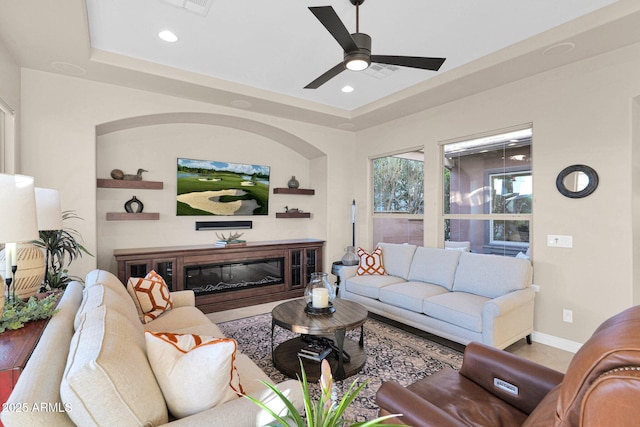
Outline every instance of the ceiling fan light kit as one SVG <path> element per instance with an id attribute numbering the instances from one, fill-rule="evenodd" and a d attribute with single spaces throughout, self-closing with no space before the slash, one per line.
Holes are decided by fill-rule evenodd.
<path id="1" fill-rule="evenodd" d="M 332 6 L 309 7 L 309 9 L 325 27 L 343 49 L 344 53 L 344 60 L 307 85 L 304 89 L 316 89 L 346 69 L 354 71 L 361 71 L 367 69 L 372 62 L 429 70 L 438 71 L 444 62 L 446 58 L 438 58 L 380 55 L 371 55 L 371 37 L 364 33 L 359 32 L 359 7 L 365 0 L 349 0 L 356 8 L 356 32 L 350 34 L 334 10 Z"/>

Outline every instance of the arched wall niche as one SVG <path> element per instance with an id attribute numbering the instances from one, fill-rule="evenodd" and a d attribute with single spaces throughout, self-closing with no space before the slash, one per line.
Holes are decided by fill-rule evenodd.
<path id="1" fill-rule="evenodd" d="M 328 169 L 325 153 L 300 137 L 271 125 L 244 118 L 217 114 L 195 113 L 168 113 L 133 117 L 96 125 L 96 178 L 109 178 L 111 169 L 118 168 L 128 173 L 134 173 L 138 167 L 151 170 L 142 177 L 150 181 L 163 181 L 163 190 L 98 189 L 96 198 L 97 252 L 97 267 L 117 272 L 113 253 L 115 249 L 210 244 L 217 240 L 214 231 L 195 231 L 194 221 L 252 220 L 254 228 L 240 231 L 248 241 L 260 241 L 301 238 L 327 239 L 326 212 Z M 176 216 L 176 157 L 266 165 L 271 167 L 269 214 L 264 216 Z M 106 212 L 124 212 L 123 204 L 134 195 L 144 203 L 144 212 L 158 212 L 160 219 L 149 221 L 106 221 Z M 292 175 L 296 175 L 303 188 L 316 188 L 315 197 L 305 197 L 273 194 L 273 188 L 285 186 Z M 300 220 L 276 219 L 276 213 L 284 211 L 284 206 L 295 207 L 312 213 L 312 218 Z"/>
<path id="2" fill-rule="evenodd" d="M 106 134 L 123 130 L 147 126 L 175 123 L 209 124 L 237 129 L 257 134 L 273 140 L 289 148 L 311 160 L 326 155 L 322 151 L 306 141 L 290 133 L 276 127 L 257 121 L 241 117 L 209 113 L 177 112 L 140 116 L 122 119 L 102 124 L 96 126 L 96 136 L 99 137 Z"/>

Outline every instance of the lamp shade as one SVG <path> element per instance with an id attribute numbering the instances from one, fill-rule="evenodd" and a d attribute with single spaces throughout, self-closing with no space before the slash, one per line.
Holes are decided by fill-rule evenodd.
<path id="1" fill-rule="evenodd" d="M 58 190 L 35 187 L 35 198 L 36 204 L 38 229 L 43 231 L 46 230 L 59 230 L 63 229 L 63 222 L 60 199 Z"/>
<path id="2" fill-rule="evenodd" d="M 33 177 L 18 175 L 14 175 L 0 174 L 0 202 L 3 206 L 0 210 L 0 243 L 12 243 L 28 241 L 38 239 L 39 235 L 38 231 L 35 198 L 34 181 Z"/>

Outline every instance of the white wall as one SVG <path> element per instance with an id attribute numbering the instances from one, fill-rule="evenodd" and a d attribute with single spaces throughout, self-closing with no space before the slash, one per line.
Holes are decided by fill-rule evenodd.
<path id="1" fill-rule="evenodd" d="M 632 178 L 638 179 L 632 168 L 633 140 L 632 129 L 638 132 L 638 108 L 631 108 L 640 95 L 640 46 L 636 45 L 583 62 L 568 66 L 372 128 L 355 134 L 206 104 L 30 70 L 22 70 L 21 122 L 22 172 L 36 177 L 36 185 L 61 189 L 63 209 L 76 209 L 85 220 L 77 224 L 89 249 L 95 253 L 103 237 L 98 235 L 95 179 L 98 174 L 96 163 L 96 126 L 124 118 L 174 112 L 200 112 L 245 117 L 283 129 L 320 149 L 325 155 L 309 162 L 308 179 L 326 173 L 322 182 L 312 182 L 316 189 L 313 225 L 295 230 L 317 233 L 328 240 L 325 269 L 342 254 L 351 237 L 349 214 L 352 197 L 359 205 L 358 245 L 371 246 L 369 157 L 424 145 L 426 157 L 425 245 L 436 246 L 441 244 L 439 215 L 440 157 L 438 142 L 531 122 L 533 126 L 534 207 L 533 244 L 535 283 L 541 287 L 536 304 L 535 330 L 541 339 L 557 339 L 561 345 L 584 342 L 602 320 L 634 303 L 633 236 L 635 222 L 632 218 Z M 576 162 L 592 166 L 600 174 L 600 186 L 594 194 L 582 200 L 566 199 L 555 190 L 555 177 L 561 169 Z M 271 238 L 274 229 L 287 234 L 294 223 L 270 217 L 250 233 L 255 240 Z M 165 139 L 158 128 L 143 128 L 106 136 L 104 140 Z M 199 129 L 178 126 L 165 128 L 174 132 L 185 131 L 204 147 L 207 138 L 217 135 L 215 128 Z M 549 248 L 545 244 L 546 234 L 573 235 L 574 249 Z M 149 234 L 145 227 L 131 229 L 126 244 L 123 235 L 113 239 L 120 245 L 134 247 Z M 95 258 L 85 258 L 73 266 L 73 273 L 83 274 L 98 263 Z M 265 144 L 258 154 L 265 157 L 274 144 L 247 134 L 253 145 Z M 168 212 L 169 207 L 144 195 L 149 208 Z M 562 322 L 562 308 L 574 310 L 574 324 Z M 182 230 L 180 221 L 174 218 L 172 240 Z M 235 140 L 244 139 L 243 133 L 224 131 L 225 135 Z M 201 239 L 201 235 L 191 231 L 184 240 Z M 283 180 L 293 173 L 283 170 L 278 172 Z M 168 186 L 161 194 L 163 199 L 172 193 Z M 121 168 L 137 168 L 137 161 Z M 287 153 L 288 158 L 295 161 L 297 154 Z M 124 194 L 113 197 L 123 202 Z M 161 219 L 155 225 L 169 224 Z"/>
<path id="2" fill-rule="evenodd" d="M 22 123 L 23 171 L 36 178 L 36 185 L 60 189 L 63 209 L 75 209 L 84 220 L 68 224 L 80 231 L 88 249 L 99 258 L 85 257 L 73 265 L 70 273 L 82 276 L 98 265 L 116 270 L 110 254 L 113 248 L 131 248 L 212 242 L 214 234 L 210 232 L 195 232 L 193 219 L 175 218 L 175 168 L 176 156 L 266 164 L 272 166 L 273 186 L 285 186 L 292 174 L 298 176 L 302 186 L 316 188 L 316 196 L 271 196 L 269 215 L 265 218 L 254 217 L 254 229 L 245 231 L 247 239 L 255 241 L 289 238 L 326 238 L 324 271 L 330 271 L 331 261 L 340 259 L 350 238 L 349 206 L 354 195 L 349 184 L 351 175 L 348 165 L 353 163 L 353 134 L 202 103 L 31 70 L 23 69 L 22 74 Z M 160 221 L 105 222 L 106 210 L 122 211 L 121 205 L 135 193 L 125 190 L 96 190 L 96 177 L 108 178 L 111 169 L 116 168 L 131 172 L 140 167 L 148 169 L 145 179 L 164 181 L 165 190 L 137 192 L 145 204 L 145 210 L 160 212 Z M 129 118 L 175 112 L 205 113 L 217 116 L 246 118 L 248 131 L 222 126 L 177 123 L 140 127 L 97 135 L 96 127 Z M 260 123 L 294 136 L 325 154 L 313 159 L 302 156 L 289 147 L 284 147 L 277 141 L 259 134 Z M 282 211 L 284 204 L 312 212 L 312 219 L 275 219 L 275 211 Z M 264 134 L 275 135 L 279 133 L 265 130 Z"/>
<path id="3" fill-rule="evenodd" d="M 20 111 L 20 69 L 0 39 L 0 98 L 5 104 L 16 112 Z M 5 139 L 4 144 L 0 145 L 0 172 L 9 173 L 17 173 L 18 153 L 18 148 L 19 135 L 18 131 L 19 123 L 19 114 L 14 115 L 13 130 L 10 123 L 7 124 L 10 129 L 4 129 L 5 133 Z M 11 120 L 11 117 L 4 120 Z M 8 134 L 12 133 L 13 137 Z"/>
<path id="4" fill-rule="evenodd" d="M 605 318 L 633 304 L 632 235 L 631 201 L 632 197 L 630 157 L 632 145 L 631 124 L 633 98 L 640 94 L 640 46 L 634 46 L 530 78 L 358 133 L 358 176 L 368 174 L 369 157 L 421 144 L 425 145 L 425 245 L 441 245 L 440 198 L 441 172 L 439 142 L 531 122 L 533 126 L 533 168 L 534 180 L 533 233 L 534 282 L 542 288 L 536 299 L 535 331 L 541 339 L 556 337 L 569 341 L 567 345 L 584 342 Z M 592 196 L 576 200 L 562 197 L 555 188 L 556 175 L 566 166 L 578 163 L 590 165 L 599 173 L 600 186 Z M 547 234 L 572 235 L 574 248 L 568 249 L 546 247 Z M 356 180 L 356 194 L 371 194 L 367 180 Z M 573 310 L 574 324 L 561 321 L 564 308 Z M 361 234 L 367 234 L 372 224 L 360 224 Z"/>

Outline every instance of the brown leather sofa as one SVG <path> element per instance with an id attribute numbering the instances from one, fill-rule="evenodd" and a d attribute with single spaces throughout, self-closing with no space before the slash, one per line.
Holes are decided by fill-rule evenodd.
<path id="1" fill-rule="evenodd" d="M 617 314 L 600 325 L 591 337 L 574 356 L 565 374 L 553 370 L 506 352 L 476 342 L 467 345 L 461 370 L 444 369 L 405 388 L 398 383 L 390 382 L 384 383 L 377 392 L 376 400 L 380 408 L 380 415 L 404 414 L 395 421 L 416 427 L 431 426 L 443 427 L 476 426 L 488 427 L 501 426 L 605 426 L 609 427 L 640 426 L 640 305 Z"/>

